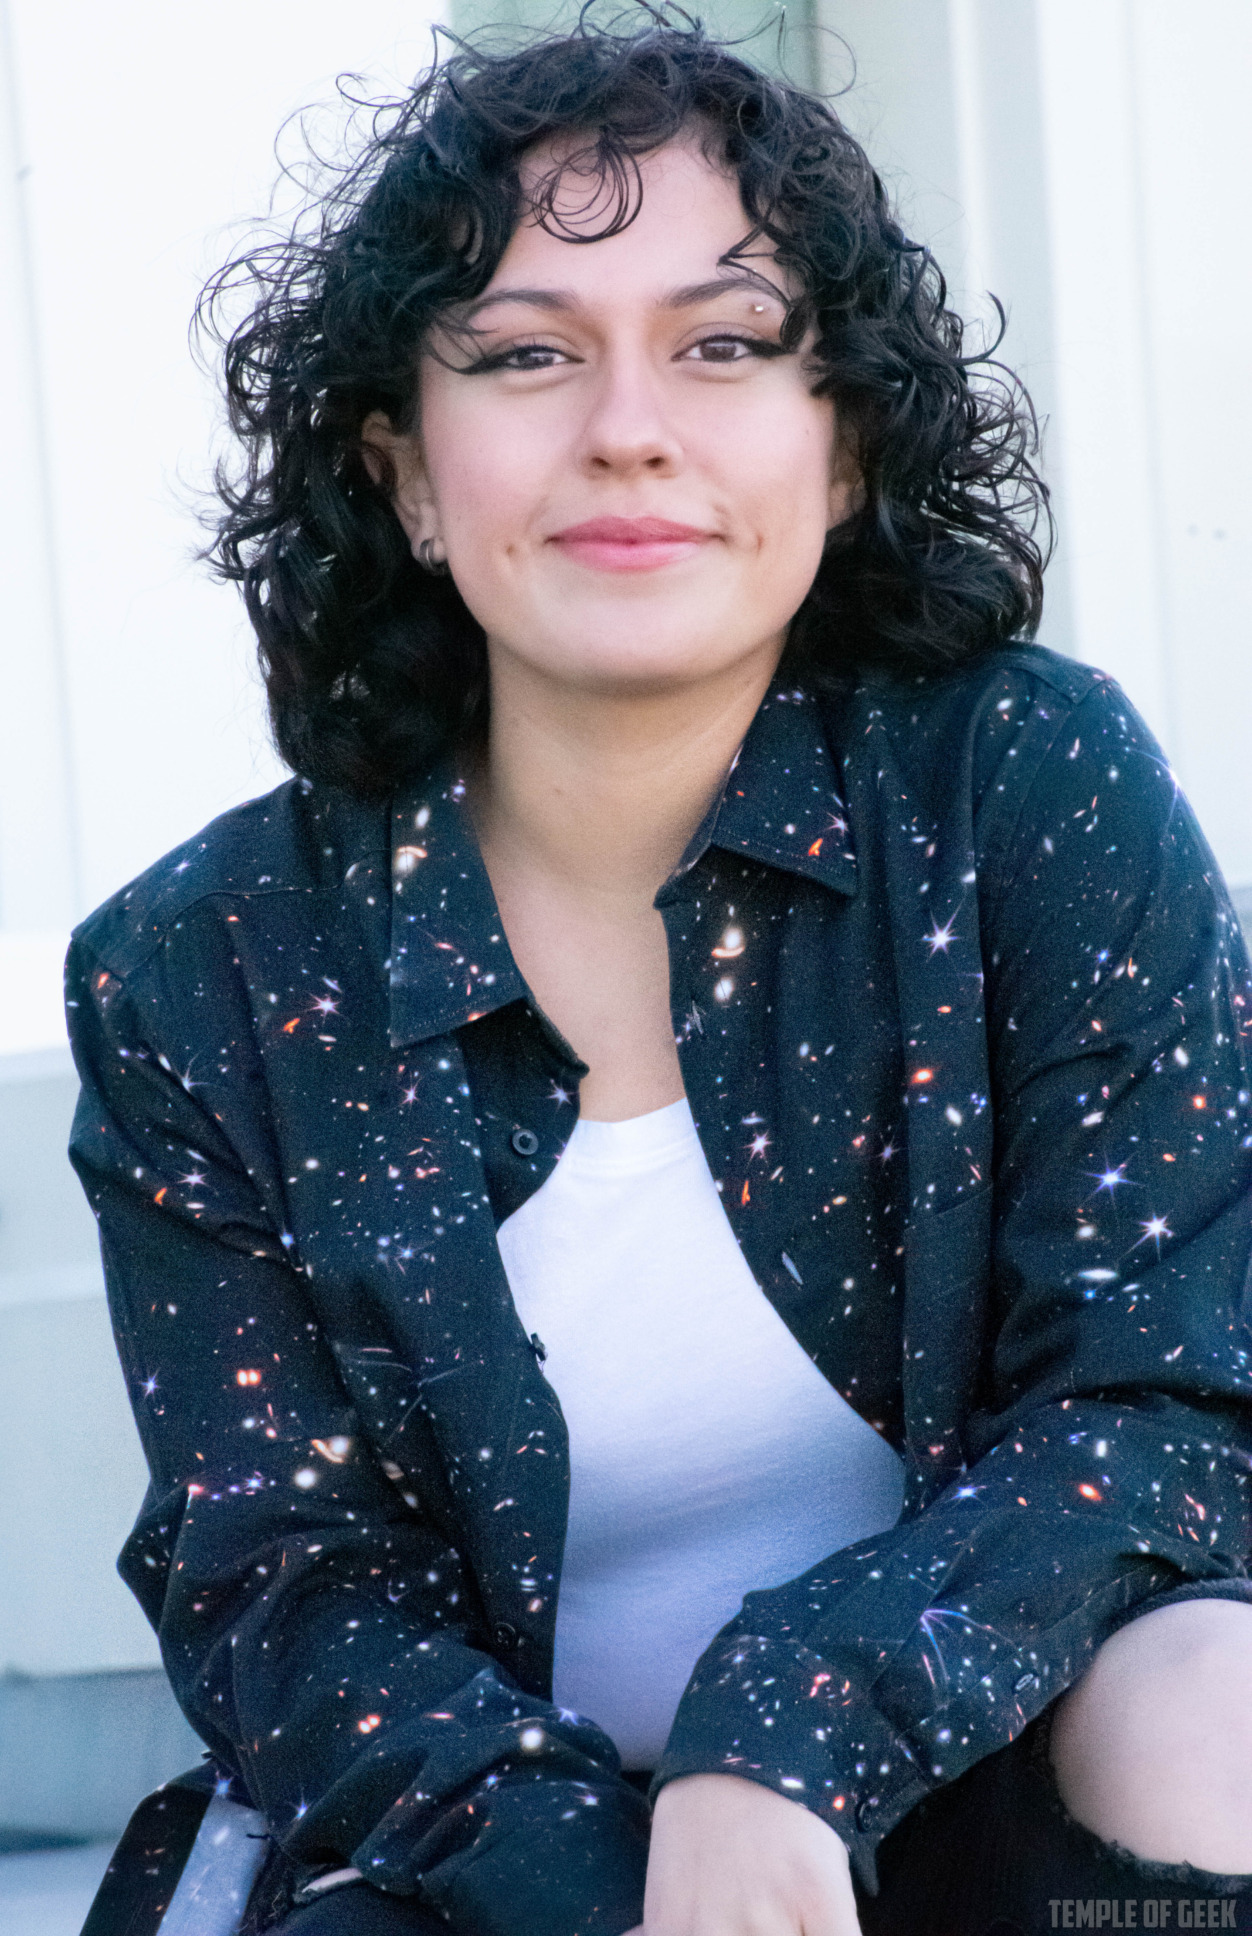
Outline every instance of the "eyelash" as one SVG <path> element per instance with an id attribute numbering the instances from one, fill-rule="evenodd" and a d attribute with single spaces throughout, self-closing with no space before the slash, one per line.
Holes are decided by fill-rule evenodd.
<path id="1" fill-rule="evenodd" d="M 561 355 L 552 345 L 537 340 L 525 343 L 514 343 L 506 349 L 485 354 L 462 372 L 468 375 L 481 374 L 504 370 L 524 373 L 538 369 L 551 368 L 552 364 L 516 364 L 510 360 L 534 352 Z M 734 343 L 742 346 L 753 357 L 762 361 L 788 354 L 781 344 L 725 330 L 712 332 L 688 347 L 695 350 L 713 344 Z M 728 364 L 741 358 L 712 359 Z"/>

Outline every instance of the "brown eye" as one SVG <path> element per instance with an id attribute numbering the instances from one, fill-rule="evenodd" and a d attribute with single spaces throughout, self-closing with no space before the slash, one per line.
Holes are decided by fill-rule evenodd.
<path id="1" fill-rule="evenodd" d="M 698 361 L 705 364 L 730 365 L 753 360 L 767 360 L 788 354 L 779 342 L 725 331 L 719 331 L 699 340 L 682 353 L 682 360 Z"/>
<path id="2" fill-rule="evenodd" d="M 499 371 L 518 372 L 544 371 L 573 360 L 568 353 L 550 344 L 539 342 L 514 344 L 479 356 L 462 370 L 463 374 L 476 375 Z"/>
<path id="3" fill-rule="evenodd" d="M 747 339 L 731 335 L 717 335 L 706 338 L 695 344 L 689 354 L 704 362 L 727 363 L 737 362 L 753 355 L 757 346 Z"/>
<path id="4" fill-rule="evenodd" d="M 493 361 L 496 366 L 516 370 L 536 370 L 550 368 L 563 359 L 560 351 L 548 345 L 538 344 L 517 345 Z"/>

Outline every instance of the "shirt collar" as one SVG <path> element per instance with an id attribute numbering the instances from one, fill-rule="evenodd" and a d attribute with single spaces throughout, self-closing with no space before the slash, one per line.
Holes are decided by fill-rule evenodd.
<path id="1" fill-rule="evenodd" d="M 390 970 L 390 1037 L 393 1048 L 444 1033 L 529 993 L 512 955 L 466 804 L 466 789 L 454 758 L 443 758 L 424 783 L 398 796 L 393 803 L 391 835 L 392 902 Z"/>
<path id="2" fill-rule="evenodd" d="M 419 784 L 395 796 L 391 826 L 392 897 L 390 973 L 390 1040 L 396 1047 L 445 1033 L 530 993 L 510 950 L 466 804 L 466 789 L 455 757 L 448 756 Z M 757 711 L 719 799 L 715 802 L 662 896 L 713 846 L 761 860 L 851 896 L 856 890 L 856 864 L 832 755 L 813 696 L 789 684 L 774 685 Z"/>
<path id="3" fill-rule="evenodd" d="M 811 694 L 791 684 L 778 683 L 769 691 L 759 707 L 726 782 L 725 789 L 686 853 L 678 873 L 688 870 L 709 846 L 744 854 L 812 880 L 849 896 L 856 892 L 856 863 L 844 804 L 838 790 L 835 760 L 828 743 L 819 707 Z"/>

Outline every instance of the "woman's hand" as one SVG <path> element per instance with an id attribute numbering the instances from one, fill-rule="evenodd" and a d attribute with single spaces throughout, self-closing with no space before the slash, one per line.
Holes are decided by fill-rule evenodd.
<path id="1" fill-rule="evenodd" d="M 645 1892 L 644 1921 L 627 1936 L 861 1936 L 846 1849 L 836 1833 L 807 1808 L 760 1784 L 734 1775 L 703 1774 L 675 1779 L 661 1790 L 654 1808 Z"/>

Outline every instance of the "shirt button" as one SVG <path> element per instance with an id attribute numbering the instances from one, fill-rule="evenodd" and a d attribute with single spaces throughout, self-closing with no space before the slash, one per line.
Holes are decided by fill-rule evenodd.
<path id="1" fill-rule="evenodd" d="M 510 1139 L 512 1148 L 518 1155 L 526 1158 L 533 1157 L 539 1149 L 539 1138 L 531 1129 L 517 1128 L 512 1133 Z"/>
<path id="2" fill-rule="evenodd" d="M 511 1648 L 516 1645 L 518 1636 L 516 1628 L 508 1622 L 497 1623 L 493 1631 L 493 1636 L 497 1645 L 503 1648 Z"/>

